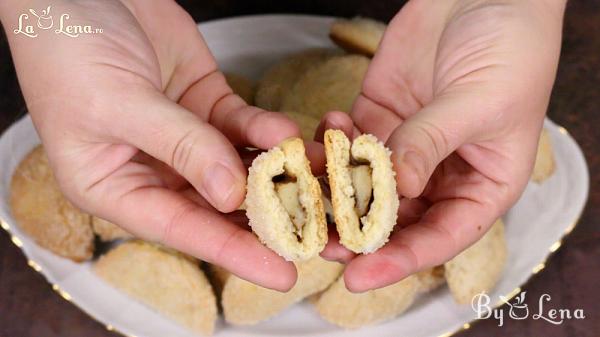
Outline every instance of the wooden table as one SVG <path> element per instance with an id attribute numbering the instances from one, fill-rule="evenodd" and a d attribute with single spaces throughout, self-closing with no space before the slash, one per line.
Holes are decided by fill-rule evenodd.
<path id="1" fill-rule="evenodd" d="M 481 321 L 459 335 L 464 336 L 600 336 L 600 113 L 600 1 L 584 0 L 571 0 L 568 6 L 565 23 L 563 49 L 556 83 L 550 104 L 549 117 L 570 131 L 584 150 L 591 172 L 591 190 L 588 205 L 577 227 L 565 241 L 561 249 L 550 258 L 545 269 L 530 280 L 524 287 L 530 307 L 537 308 L 537 300 L 543 292 L 552 295 L 551 306 L 555 308 L 582 308 L 587 319 L 567 321 L 557 327 L 542 320 L 506 321 L 501 329 L 494 320 Z M 21 251 L 11 243 L 7 234 L 0 230 L 0 337 L 86 337 L 117 336 L 53 292 L 43 277 L 29 268 Z M 277 1 L 241 0 L 195 1 L 179 1 L 199 21 L 237 15 L 268 13 L 305 13 L 344 16 L 365 15 L 388 21 L 401 6 L 403 1 Z M 6 40 L 2 35 L 0 42 L 0 131 L 6 128 L 26 111 L 12 64 Z"/>

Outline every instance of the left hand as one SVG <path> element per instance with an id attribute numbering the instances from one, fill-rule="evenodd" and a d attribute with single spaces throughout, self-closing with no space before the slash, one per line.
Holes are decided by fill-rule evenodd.
<path id="1" fill-rule="evenodd" d="M 355 103 L 350 118 L 343 113 L 333 112 L 325 116 L 321 126 L 343 129 L 349 136 L 361 132 L 373 134 L 385 142 L 393 152 L 392 159 L 396 172 L 397 186 L 401 199 L 398 224 L 387 245 L 372 254 L 354 256 L 332 239 L 323 254 L 325 258 L 349 262 L 344 275 L 348 290 L 359 292 L 392 284 L 415 272 L 444 263 L 478 240 L 501 215 L 518 200 L 529 179 L 546 110 L 557 67 L 565 1 L 526 0 L 520 1 L 490 1 L 472 0 L 448 1 L 414 0 L 408 2 L 391 22 L 367 73 L 360 96 Z"/>

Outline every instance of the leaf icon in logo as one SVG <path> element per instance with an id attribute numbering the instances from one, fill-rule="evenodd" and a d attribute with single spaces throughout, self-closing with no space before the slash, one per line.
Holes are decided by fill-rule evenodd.
<path id="1" fill-rule="evenodd" d="M 32 13 L 36 18 L 37 16 L 38 20 L 37 24 L 38 28 L 46 30 L 52 28 L 53 24 L 53 19 L 51 15 L 50 14 L 51 6 L 48 6 L 46 9 L 42 10 L 41 15 L 38 15 L 36 11 L 33 9 L 29 9 L 30 13 Z"/>
<path id="2" fill-rule="evenodd" d="M 528 305 L 524 304 L 526 292 L 521 292 L 515 299 L 515 304 L 510 303 L 510 300 L 503 296 L 499 296 L 502 302 L 506 304 L 510 307 L 509 312 L 509 316 L 513 319 L 517 320 L 521 320 L 526 319 L 529 315 Z"/>

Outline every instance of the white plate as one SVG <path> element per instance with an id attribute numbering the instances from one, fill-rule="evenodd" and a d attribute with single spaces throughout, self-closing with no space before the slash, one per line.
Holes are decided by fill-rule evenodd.
<path id="1" fill-rule="evenodd" d="M 20 231 L 10 213 L 8 199 L 11 176 L 18 163 L 39 141 L 30 119 L 26 117 L 10 127 L 0 138 L 0 217 L 3 227 L 11 232 L 14 241 L 26 254 L 32 267 L 43 274 L 59 293 L 109 328 L 137 337 L 185 337 L 194 335 L 101 282 L 90 270 L 91 263 L 78 264 L 54 255 L 38 246 Z M 557 164 L 556 173 L 542 185 L 530 184 L 520 200 L 505 217 L 509 253 L 507 267 L 502 278 L 491 296 L 496 300 L 499 295 L 514 294 L 531 275 L 541 270 L 548 255 L 559 247 L 563 236 L 569 233 L 576 224 L 587 198 L 589 179 L 586 163 L 580 148 L 564 129 L 547 120 L 545 125 L 549 130 L 553 141 Z M 331 45 L 327 36 L 331 18 L 308 16 L 271 15 L 238 18 L 202 23 L 200 28 L 223 70 L 239 73 L 256 78 L 267 66 L 286 54 L 310 47 L 326 47 Z M 394 320 L 382 324 L 353 331 L 344 331 L 324 321 L 305 303 L 292 307 L 269 321 L 250 327 L 233 327 L 220 323 L 216 335 L 223 337 L 252 336 L 279 336 L 285 334 L 300 336 L 438 336 L 456 331 L 476 317 L 470 306 L 456 305 L 445 287 L 420 299 L 408 312 Z"/>

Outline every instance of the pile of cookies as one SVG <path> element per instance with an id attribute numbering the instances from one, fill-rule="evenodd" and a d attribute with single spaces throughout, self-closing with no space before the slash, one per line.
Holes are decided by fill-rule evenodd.
<path id="1" fill-rule="evenodd" d="M 96 275 L 135 299 L 197 333 L 205 335 L 213 333 L 219 310 L 219 303 L 226 322 L 237 325 L 255 324 L 273 317 L 297 302 L 307 299 L 322 318 L 343 328 L 356 328 L 394 318 L 409 308 L 417 297 L 446 283 L 458 303 L 468 303 L 475 294 L 492 289 L 500 278 L 507 254 L 503 223 L 499 219 L 481 240 L 444 265 L 412 275 L 387 287 L 358 294 L 347 291 L 342 277 L 344 265 L 324 260 L 318 256 L 327 239 L 327 221 L 336 223 L 343 245 L 358 253 L 372 252 L 384 244 L 396 220 L 397 196 L 393 184 L 387 183 L 393 176 L 388 150 L 372 136 L 364 135 L 351 142 L 340 131 L 329 131 L 325 136 L 331 197 L 321 193 L 321 183 L 311 173 L 301 139 L 290 140 L 258 157 L 250 170 L 246 209 L 252 228 L 264 243 L 284 257 L 295 262 L 298 272 L 298 282 L 290 291 L 283 293 L 261 287 L 241 279 L 225 270 L 161 246 L 136 239 L 116 225 L 84 213 L 67 201 L 59 190 L 42 147 L 37 147 L 24 158 L 13 175 L 10 200 L 13 216 L 22 230 L 41 246 L 54 253 L 77 262 L 92 261 Z M 249 103 L 273 111 L 282 111 L 300 123 L 304 138 L 311 138 L 323 114 L 332 110 L 348 112 L 359 93 L 363 77 L 386 26 L 367 18 L 335 21 L 331 29 L 331 38 L 345 50 L 308 50 L 288 57 L 269 69 L 258 84 L 237 75 L 227 74 L 227 80 L 234 91 Z M 545 131 L 542 136 L 532 180 L 540 183 L 553 173 L 554 163 L 549 136 Z M 94 261 L 95 239 L 113 243 L 107 253 Z"/>

